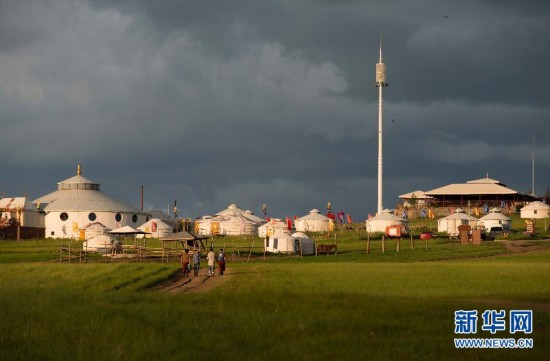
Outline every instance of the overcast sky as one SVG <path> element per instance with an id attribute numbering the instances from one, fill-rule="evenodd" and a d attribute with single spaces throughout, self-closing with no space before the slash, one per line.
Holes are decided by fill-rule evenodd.
<path id="1" fill-rule="evenodd" d="M 192 217 L 219 212 L 232 202 L 259 215 L 264 202 L 271 217 L 305 215 L 312 207 L 324 211 L 327 201 L 332 201 L 333 210 L 349 212 L 357 221 L 376 211 L 377 189 L 378 93 L 374 83 L 380 32 L 389 85 L 384 91 L 384 208 L 394 208 L 402 194 L 490 176 L 521 192 L 531 191 L 533 136 L 536 144 L 535 193 L 542 195 L 550 183 L 550 1 L 471 0 L 455 1 L 429 0 L 343 1 L 286 0 L 104 1 L 65 0 L 53 1 L 0 1 L 0 195 L 39 197 L 56 189 L 56 183 L 75 174 L 77 164 L 81 163 L 84 176 L 102 184 L 102 191 L 139 208 L 139 186 L 145 187 L 145 208 L 165 208 L 176 199 L 181 216 Z"/>

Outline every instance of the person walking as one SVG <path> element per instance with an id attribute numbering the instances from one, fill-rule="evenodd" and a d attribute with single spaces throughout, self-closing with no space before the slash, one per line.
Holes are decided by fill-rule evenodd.
<path id="1" fill-rule="evenodd" d="M 224 272 L 226 267 L 225 264 L 226 260 L 224 251 L 222 250 L 224 249 L 220 249 L 217 257 L 218 265 L 218 271 L 220 275 L 223 275 Z"/>
<path id="2" fill-rule="evenodd" d="M 182 266 L 182 270 L 184 274 L 184 277 L 188 277 L 189 275 L 189 270 L 190 272 L 189 265 L 190 259 L 189 250 L 187 249 L 185 249 L 185 251 L 180 257 L 181 262 Z"/>
<path id="3" fill-rule="evenodd" d="M 197 277 L 199 273 L 200 265 L 200 250 L 198 247 L 193 255 L 193 262 L 194 276 Z"/>
<path id="4" fill-rule="evenodd" d="M 211 249 L 210 247 L 208 254 L 207 253 L 208 269 L 208 275 L 210 276 L 214 276 L 214 270 L 215 254 L 212 247 Z"/>

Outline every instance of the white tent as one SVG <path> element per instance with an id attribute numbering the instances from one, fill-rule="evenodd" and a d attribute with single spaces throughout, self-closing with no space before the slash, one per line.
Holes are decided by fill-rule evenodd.
<path id="1" fill-rule="evenodd" d="M 99 222 L 88 223 L 85 227 L 84 225 L 85 235 L 85 239 L 88 240 L 95 237 L 108 234 L 111 230 L 111 229 Z"/>
<path id="2" fill-rule="evenodd" d="M 386 227 L 391 226 L 398 225 L 403 226 L 407 226 L 408 222 L 402 218 L 393 214 L 391 210 L 385 209 L 375 216 L 367 220 L 366 221 L 366 228 L 367 232 L 372 233 L 377 232 L 386 233 Z"/>
<path id="3" fill-rule="evenodd" d="M 502 214 L 500 208 L 492 208 L 489 213 L 482 217 L 479 221 L 482 222 L 486 230 L 489 230 L 493 226 L 502 226 L 503 230 L 509 232 L 511 229 L 511 224 L 512 222 L 510 218 Z"/>
<path id="4" fill-rule="evenodd" d="M 296 231 L 301 232 L 329 232 L 329 218 L 321 214 L 317 209 L 314 209 L 309 212 L 309 214 L 300 218 L 299 218 L 294 221 Z"/>
<path id="5" fill-rule="evenodd" d="M 273 218 L 268 222 L 259 227 L 258 228 L 258 236 L 261 238 L 265 238 L 279 231 L 287 230 L 287 223 L 284 221 L 278 218 Z"/>
<path id="6" fill-rule="evenodd" d="M 550 218 L 550 206 L 543 202 L 536 201 L 530 203 L 524 207 L 520 209 L 521 218 L 526 219 L 539 219 Z"/>
<path id="7" fill-rule="evenodd" d="M 257 234 L 257 228 L 264 222 L 261 218 L 254 216 L 252 212 L 240 210 L 236 204 L 230 204 L 228 208 L 219 212 L 213 217 L 205 216 L 196 221 L 195 231 L 202 235 L 216 235 L 218 234 L 234 236 L 253 235 Z"/>
<path id="8" fill-rule="evenodd" d="M 101 252 L 99 251 L 110 252 L 112 249 L 113 245 L 115 241 L 113 238 L 108 235 L 99 235 L 94 237 L 83 243 L 83 250 L 91 252 Z"/>
<path id="9" fill-rule="evenodd" d="M 314 254 L 314 242 L 302 233 L 296 233 L 292 235 L 285 231 L 280 231 L 269 237 L 266 247 L 266 251 L 273 253 L 300 254 L 300 246 L 302 250 L 302 255 L 310 255 Z"/>
<path id="10" fill-rule="evenodd" d="M 150 238 L 163 238 L 173 234 L 173 227 L 170 225 L 157 218 L 153 218 L 148 221 L 137 228 L 139 230 L 146 231 L 144 232 L 150 233 L 145 237 Z"/>
<path id="11" fill-rule="evenodd" d="M 465 213 L 463 209 L 457 208 L 452 214 L 446 217 L 442 218 L 438 220 L 438 232 L 446 232 L 450 237 L 458 236 L 459 233 L 458 228 L 461 225 L 469 225 L 473 227 L 477 226 L 478 219 Z"/>

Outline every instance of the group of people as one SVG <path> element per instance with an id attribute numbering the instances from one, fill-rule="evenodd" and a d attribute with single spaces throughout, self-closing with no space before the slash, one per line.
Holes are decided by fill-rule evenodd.
<path id="1" fill-rule="evenodd" d="M 185 249 L 184 253 L 180 256 L 180 260 L 182 265 L 182 270 L 185 277 L 189 277 L 192 268 L 193 269 L 195 278 L 199 273 L 200 267 L 201 253 L 199 248 L 196 248 L 192 256 L 189 253 L 189 249 Z M 225 268 L 225 253 L 221 248 L 216 256 L 213 248 L 210 248 L 206 256 L 208 264 L 208 276 L 214 276 L 214 270 L 215 262 L 217 262 L 218 268 L 218 274 L 223 275 Z M 192 266 L 190 265 L 192 260 Z"/>

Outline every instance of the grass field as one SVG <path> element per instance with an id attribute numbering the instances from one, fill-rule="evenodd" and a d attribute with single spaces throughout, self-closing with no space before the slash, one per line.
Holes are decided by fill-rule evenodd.
<path id="1" fill-rule="evenodd" d="M 480 246 L 462 246 L 447 240 L 431 240 L 426 251 L 424 241 L 416 241 L 414 251 L 410 249 L 410 240 L 403 240 L 398 254 L 395 241 L 387 242 L 387 251 L 382 255 L 380 241 L 373 241 L 370 254 L 366 254 L 366 241 L 352 230 L 339 237 L 339 256 L 299 257 L 269 256 L 265 262 L 257 251 L 247 263 L 245 257 L 228 257 L 228 274 L 218 286 L 205 292 L 168 294 L 155 289 L 156 285 L 179 271 L 178 262 L 118 262 L 58 263 L 56 251 L 59 241 L 0 242 L 0 359 L 93 360 L 97 359 L 122 360 L 171 359 L 218 360 L 328 360 L 399 359 L 416 360 L 453 359 L 514 359 L 544 360 L 550 352 L 550 244 L 540 241 L 530 243 L 531 249 L 542 248 L 534 252 L 513 254 L 500 242 L 488 242 Z M 457 350 L 454 346 L 454 310 L 478 310 L 479 317 L 485 309 L 533 309 L 534 330 L 531 335 L 479 332 L 474 337 L 533 337 L 534 349 L 492 350 Z M 243 253 L 250 240 L 224 239 L 215 241 L 215 246 L 242 247 Z"/>

